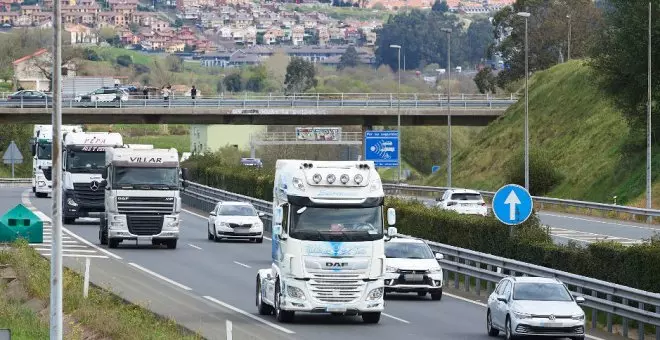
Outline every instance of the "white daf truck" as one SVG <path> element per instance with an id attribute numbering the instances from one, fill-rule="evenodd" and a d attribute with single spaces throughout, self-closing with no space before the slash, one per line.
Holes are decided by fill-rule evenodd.
<path id="1" fill-rule="evenodd" d="M 52 125 L 35 125 L 31 145 L 31 151 L 33 159 L 33 165 L 32 188 L 34 194 L 38 197 L 46 197 L 52 193 Z M 61 127 L 62 133 L 73 132 L 77 131 L 82 132 L 83 130 L 82 126 L 69 126 L 65 125 Z"/>
<path id="2" fill-rule="evenodd" d="M 107 148 L 123 146 L 123 138 L 119 133 L 103 132 L 90 132 L 82 133 L 72 132 L 64 134 L 63 145 L 63 204 L 62 219 L 64 224 L 73 224 L 78 217 L 100 217 L 104 210 L 105 189 L 102 185 L 102 176 L 105 166 L 105 152 Z"/>
<path id="3" fill-rule="evenodd" d="M 378 323 L 384 307 L 383 295 L 385 266 L 384 235 L 396 235 L 396 227 L 388 227 L 385 233 L 384 210 L 384 193 L 379 175 L 371 161 L 327 161 L 277 160 L 273 199 L 272 238 L 272 268 L 259 270 L 256 279 L 256 306 L 261 315 L 274 314 L 278 322 L 292 322 L 295 312 L 324 313 L 339 315 L 360 315 L 365 323 Z M 390 226 L 395 224 L 395 211 L 391 207 L 387 212 L 387 221 Z"/>
<path id="4" fill-rule="evenodd" d="M 178 153 L 176 149 L 152 149 L 142 146 L 135 148 L 125 147 L 119 148 L 107 148 L 105 156 L 104 184 L 105 198 L 105 213 L 100 217 L 99 238 L 100 243 L 115 249 L 124 240 L 147 241 L 154 245 L 164 245 L 175 250 L 179 236 L 181 201 L 180 193 L 187 177 L 187 169 L 180 169 Z"/>

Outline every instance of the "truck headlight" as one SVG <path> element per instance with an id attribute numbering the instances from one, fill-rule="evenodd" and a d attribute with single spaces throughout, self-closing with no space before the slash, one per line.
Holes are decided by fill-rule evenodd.
<path id="1" fill-rule="evenodd" d="M 293 298 L 300 299 L 304 300 L 305 298 L 304 292 L 300 289 L 296 287 L 291 286 L 287 286 L 287 295 Z"/>
<path id="2" fill-rule="evenodd" d="M 381 288 L 376 288 L 370 291 L 367 297 L 367 300 L 375 300 L 380 299 L 383 295 L 384 288 L 380 287 Z"/>
<path id="3" fill-rule="evenodd" d="M 67 204 L 74 207 L 78 206 L 78 205 L 73 198 L 68 198 L 67 200 Z"/>
<path id="4" fill-rule="evenodd" d="M 127 224 L 125 215 L 114 215 L 111 220 L 110 223 L 110 229 L 121 229 Z"/>
<path id="5" fill-rule="evenodd" d="M 41 180 L 38 181 L 38 186 L 45 186 L 46 184 L 46 182 Z"/>
<path id="6" fill-rule="evenodd" d="M 394 273 L 398 271 L 398 268 L 390 266 L 386 266 L 386 272 L 390 273 Z"/>
<path id="7" fill-rule="evenodd" d="M 175 230 L 179 228 L 179 221 L 177 217 L 173 216 L 166 216 L 164 220 L 164 228 L 167 229 L 173 229 Z"/>

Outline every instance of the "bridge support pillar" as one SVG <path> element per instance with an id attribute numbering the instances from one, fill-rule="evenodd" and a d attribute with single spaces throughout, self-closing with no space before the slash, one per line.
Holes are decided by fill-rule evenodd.
<path id="1" fill-rule="evenodd" d="M 366 131 L 369 131 L 373 129 L 373 125 L 369 124 L 366 124 L 362 125 L 362 135 L 363 141 L 366 134 Z M 363 142 L 360 147 L 360 154 L 357 158 L 359 159 L 357 160 L 362 160 L 364 158 L 365 154 L 365 143 Z"/>

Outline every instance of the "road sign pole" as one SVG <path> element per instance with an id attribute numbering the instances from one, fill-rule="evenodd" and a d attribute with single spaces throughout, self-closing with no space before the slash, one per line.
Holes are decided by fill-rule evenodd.
<path id="1" fill-rule="evenodd" d="M 11 164 L 12 168 L 12 179 L 15 178 L 15 158 L 14 152 L 13 148 L 10 147 L 9 149 L 10 155 Z"/>
<path id="2" fill-rule="evenodd" d="M 53 73 L 51 86 L 53 99 L 52 134 L 53 138 L 52 149 L 52 207 L 53 231 L 51 248 L 50 309 L 50 340 L 63 340 L 62 305 L 62 215 L 62 144 L 61 135 L 62 113 L 61 90 L 62 44 L 62 30 L 61 1 L 53 1 L 54 7 L 53 28 L 54 34 L 52 58 Z"/>

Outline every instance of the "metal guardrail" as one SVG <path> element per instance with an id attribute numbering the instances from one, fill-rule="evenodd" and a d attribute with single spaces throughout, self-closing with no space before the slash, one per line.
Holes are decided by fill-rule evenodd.
<path id="1" fill-rule="evenodd" d="M 24 187 L 32 183 L 32 179 L 30 178 L 0 178 L 0 187 Z"/>
<path id="2" fill-rule="evenodd" d="M 480 295 L 485 281 L 486 295 L 492 292 L 496 283 L 506 276 L 533 276 L 554 277 L 565 283 L 574 295 L 583 295 L 586 301 L 584 306 L 591 308 L 591 327 L 596 329 L 599 314 L 605 313 L 607 330 L 612 334 L 613 328 L 613 316 L 620 317 L 623 335 L 627 337 L 629 329 L 629 320 L 637 321 L 640 340 L 644 338 L 645 325 L 655 326 L 655 339 L 660 340 L 660 294 L 650 292 L 548 268 L 430 241 L 426 241 L 433 250 L 445 255 L 445 259 L 440 261 L 444 270 L 445 282 L 450 282 L 451 273 L 454 288 L 460 289 L 460 279 L 463 278 L 465 291 L 475 290 L 476 295 Z M 188 181 L 189 185 L 182 195 L 184 204 L 205 211 L 211 211 L 219 200 L 251 202 L 257 210 L 264 213 L 264 227 L 269 232 L 272 215 L 272 202 L 233 193 Z M 473 280 L 477 283 L 474 287 L 469 283 Z"/>
<path id="3" fill-rule="evenodd" d="M 533 196 L 533 200 L 537 209 L 543 210 L 544 205 L 548 205 L 579 208 L 584 209 L 608 212 L 626 213 L 632 215 L 633 220 L 636 216 L 655 217 L 660 217 L 660 210 L 601 203 L 565 199 L 561 199 L 545 197 Z M 412 196 L 425 196 L 431 194 L 441 194 L 449 188 L 445 187 L 440 187 L 409 185 L 383 184 L 384 190 L 389 194 L 408 194 Z M 494 196 L 495 192 L 476 190 L 486 198 L 490 199 Z"/>

